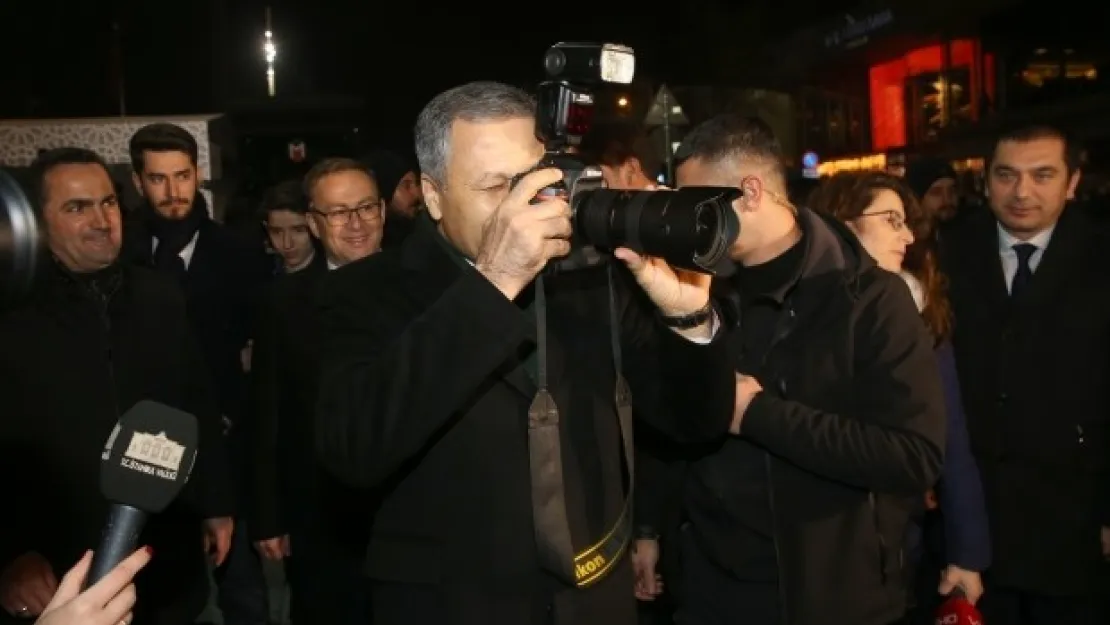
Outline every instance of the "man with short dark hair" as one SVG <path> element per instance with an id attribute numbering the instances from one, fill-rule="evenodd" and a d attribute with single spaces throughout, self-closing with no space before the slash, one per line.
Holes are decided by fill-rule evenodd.
<path id="1" fill-rule="evenodd" d="M 314 452 L 314 413 L 320 374 L 320 321 L 315 300 L 328 271 L 378 252 L 385 212 L 385 199 L 379 196 L 376 181 L 361 163 L 342 158 L 328 158 L 314 165 L 302 184 L 310 205 L 309 226 L 320 243 L 326 262 L 313 263 L 307 269 L 276 280 L 261 311 L 252 364 L 253 415 L 251 529 L 257 550 L 267 559 L 284 562 L 290 589 L 290 607 L 294 623 L 316 622 L 334 625 L 366 625 L 364 598 L 365 590 L 360 568 L 366 545 L 367 492 L 345 488 L 323 472 Z"/>
<path id="2" fill-rule="evenodd" d="M 991 212 L 974 215 L 942 240 L 955 318 L 954 346 L 972 445 L 981 472 L 991 526 L 993 563 L 984 576 L 986 589 L 981 605 L 985 622 L 1024 625 L 1083 625 L 1100 623 L 1096 606 L 1103 582 L 1099 571 L 1110 554 L 1110 485 L 1107 466 L 1110 429 L 1110 293 L 1107 231 L 1077 206 L 1071 206 L 1080 177 L 1078 147 L 1065 132 L 1051 125 L 1030 124 L 1012 127 L 998 137 L 988 163 L 986 186 Z"/>
<path id="3" fill-rule="evenodd" d="M 630 538 L 631 401 L 636 401 L 637 418 L 652 419 L 675 436 L 700 440 L 723 435 L 731 418 L 736 381 L 715 331 L 718 320 L 709 297 L 709 277 L 672 271 L 662 260 L 643 258 L 628 249 L 615 250 L 620 260 L 553 275 L 541 273 L 550 260 L 570 253 L 570 205 L 558 198 L 532 204 L 542 189 L 562 179 L 562 172 L 549 168 L 533 171 L 545 153 L 536 136 L 535 102 L 518 88 L 480 81 L 436 95 L 418 117 L 415 135 L 427 211 L 403 246 L 353 263 L 330 274 L 321 292 L 322 371 L 317 416 L 319 456 L 335 476 L 354 486 L 377 488 L 365 566 L 376 625 L 423 623 L 543 625 L 632 625 L 636 618 L 630 571 L 623 556 Z M 642 306 L 633 279 L 653 303 L 655 312 Z"/>
<path id="4" fill-rule="evenodd" d="M 926 217 L 932 223 L 937 225 L 952 220 L 956 215 L 959 208 L 959 197 L 956 172 L 950 163 L 942 158 L 927 157 L 913 160 L 907 165 L 905 179 L 908 185 L 920 201 Z"/>
<path id="5" fill-rule="evenodd" d="M 382 247 L 386 248 L 398 246 L 411 234 L 417 214 L 422 208 L 422 198 L 419 179 L 418 168 L 411 160 L 389 150 L 373 150 L 361 159 L 370 168 L 379 185 L 382 197 L 386 202 L 386 207 L 389 219 L 383 236 Z"/>
<path id="6" fill-rule="evenodd" d="M 315 244 L 308 222 L 308 207 L 299 180 L 290 180 L 271 187 L 264 195 L 260 207 L 261 219 L 270 247 L 280 259 L 279 272 L 285 274 L 295 273 L 308 267 L 314 262 L 322 262 L 322 257 L 317 257 Z"/>
<path id="7" fill-rule="evenodd" d="M 661 173 L 663 162 L 662 156 L 645 131 L 637 125 L 624 123 L 600 125 L 592 129 L 585 139 L 582 151 L 600 166 L 607 186 L 614 189 L 639 190 L 652 190 L 658 188 L 657 176 Z"/>
<path id="8" fill-rule="evenodd" d="M 98 544 L 108 508 L 97 483 L 101 453 L 120 416 L 138 402 L 151 399 L 194 414 L 200 428 L 199 454 L 188 484 L 175 504 L 149 520 L 137 544 L 151 546 L 155 558 L 135 580 L 137 597 L 134 625 L 191 625 L 203 609 L 209 592 L 201 526 L 216 527 L 231 517 L 233 503 L 218 411 L 207 371 L 191 329 L 179 288 L 161 275 L 120 261 L 121 219 L 118 197 L 104 161 L 94 153 L 78 147 L 43 151 L 31 168 L 34 202 L 42 219 L 49 255 L 27 303 L 0 316 L 0 395 L 4 402 L 4 418 L 0 420 L 0 478 L 8 501 L 0 518 L 0 606 L 15 617 L 37 617 L 56 590 L 61 573 L 73 566 L 87 549 Z"/>
<path id="9" fill-rule="evenodd" d="M 221 411 L 228 425 L 232 455 L 236 461 L 232 478 L 242 486 L 247 463 L 242 438 L 246 426 L 242 421 L 246 398 L 246 374 L 253 312 L 259 290 L 271 276 L 270 266 L 260 245 L 239 236 L 212 219 L 200 188 L 199 153 L 196 139 L 185 128 L 167 123 L 154 123 L 139 129 L 129 141 L 134 184 L 144 200 L 125 228 L 125 255 L 134 262 L 151 267 L 176 279 L 185 293 L 189 315 L 216 389 Z M 220 606 L 228 625 L 259 625 L 269 617 L 261 566 L 243 531 L 235 532 L 231 518 L 220 524 L 210 527 L 210 538 L 218 566 L 216 576 L 220 586 Z"/>
<path id="10" fill-rule="evenodd" d="M 945 424 L 943 395 L 931 344 L 908 290 L 898 275 L 881 270 L 844 226 L 788 201 L 782 149 L 768 126 L 759 119 L 722 114 L 691 130 L 676 153 L 678 186 L 713 185 L 737 187 L 744 193 L 735 203 L 741 231 L 730 252 L 739 267 L 735 276 L 715 282 L 715 294 L 725 302 L 725 324 L 739 381 L 731 437 L 694 454 L 684 484 L 683 574 L 680 616 L 691 625 L 738 623 L 749 625 L 888 625 L 904 616 L 905 600 L 901 547 L 908 519 L 907 503 L 934 484 L 941 470 Z"/>
<path id="11" fill-rule="evenodd" d="M 303 180 L 303 191 L 309 202 L 309 226 L 314 236 L 323 242 L 329 269 L 339 267 L 377 252 L 381 247 L 387 217 L 386 200 L 381 194 L 373 173 L 361 162 L 346 158 L 333 157 L 324 159 L 310 169 Z"/>

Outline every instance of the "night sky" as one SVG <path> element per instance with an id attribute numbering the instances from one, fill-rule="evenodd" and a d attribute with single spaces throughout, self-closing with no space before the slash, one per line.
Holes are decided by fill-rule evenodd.
<path id="1" fill-rule="evenodd" d="M 685 0 L 637 7 L 635 3 L 534 1 L 530 2 L 434 3 L 454 7 L 447 13 L 430 10 L 432 3 L 340 0 L 186 0 L 179 2 L 142 0 L 31 0 L 0 2 L 0 22 L 7 32 L 0 36 L 0 118 L 106 116 L 119 115 L 119 75 L 122 71 L 128 115 L 166 115 L 217 112 L 266 100 L 261 45 L 266 5 L 271 5 L 278 48 L 278 98 L 299 99 L 324 94 L 363 97 L 374 125 L 410 127 L 416 113 L 431 95 L 456 84 L 475 79 L 495 79 L 524 85 L 541 80 L 543 50 L 559 40 L 616 41 L 636 48 L 638 76 L 654 82 L 677 81 L 685 84 L 718 81 L 744 62 L 746 50 L 791 29 L 793 20 L 781 14 L 788 3 L 793 17 L 807 12 L 797 3 L 778 2 L 755 6 L 721 0 Z M 828 0 L 811 0 L 825 15 L 836 9 Z M 113 35 L 113 22 L 120 24 L 119 37 Z"/>

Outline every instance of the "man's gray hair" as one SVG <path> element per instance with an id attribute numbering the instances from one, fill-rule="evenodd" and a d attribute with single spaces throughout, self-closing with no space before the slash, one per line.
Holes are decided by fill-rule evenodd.
<path id="1" fill-rule="evenodd" d="M 446 182 L 446 165 L 450 148 L 450 134 L 453 123 L 457 120 L 472 122 L 502 120 L 516 118 L 534 118 L 536 110 L 534 101 L 523 89 L 496 82 L 481 81 L 464 84 L 446 91 L 434 97 L 419 114 L 415 128 L 415 149 L 421 171 L 441 185 Z"/>

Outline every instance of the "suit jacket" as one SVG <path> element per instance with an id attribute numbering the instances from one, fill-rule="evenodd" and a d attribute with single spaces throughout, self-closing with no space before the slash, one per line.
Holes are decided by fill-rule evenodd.
<path id="1" fill-rule="evenodd" d="M 152 613 L 168 609 L 189 621 L 202 611 L 209 590 L 201 534 L 201 518 L 232 515 L 232 499 L 218 413 L 201 357 L 185 316 L 185 305 L 178 289 L 162 276 L 138 267 L 124 267 L 103 303 L 80 280 L 50 264 L 45 270 L 29 303 L 0 317 L 0 395 L 5 403 L 4 418 L 0 420 L 0 473 L 8 498 L 19 507 L 5 507 L 0 526 L 0 568 L 21 552 L 37 551 L 46 557 L 59 577 L 89 549 L 97 546 L 109 506 L 99 489 L 100 454 L 120 415 L 145 398 L 173 406 L 197 416 L 200 428 L 200 447 L 193 473 L 180 498 L 164 512 L 149 519 L 138 544 L 152 545 L 156 557 L 136 578 L 139 597 L 135 623 L 143 623 Z"/>
<path id="2" fill-rule="evenodd" d="M 247 403 L 247 379 L 240 354 L 253 336 L 254 316 L 259 297 L 271 274 L 270 265 L 260 245 L 256 246 L 235 232 L 214 221 L 207 220 L 199 228 L 195 247 L 182 285 L 192 329 L 199 344 L 215 393 L 221 415 L 232 423 L 228 441 L 234 457 L 234 477 L 241 487 L 245 482 L 247 457 L 245 441 L 250 425 L 243 420 Z M 153 267 L 153 239 L 140 219 L 132 219 L 125 224 L 124 256 L 130 262 L 146 267 Z"/>
<path id="3" fill-rule="evenodd" d="M 1107 516 L 1107 420 L 1110 415 L 1110 268 L 1106 232 L 1075 207 L 1067 208 L 1059 220 L 1025 297 L 1015 302 L 1009 298 L 1001 266 L 996 222 L 990 213 L 979 214 L 945 239 L 945 256 L 956 320 L 954 344 L 972 447 L 981 470 L 991 524 L 994 560 L 990 571 L 999 584 L 1047 594 L 1084 593 L 1094 581 L 1100 560 L 1099 525 L 1110 525 Z"/>
<path id="4" fill-rule="evenodd" d="M 322 542 L 365 549 L 365 542 L 357 542 L 365 534 L 366 516 L 358 513 L 368 493 L 346 488 L 324 473 L 314 451 L 314 417 L 320 368 L 319 319 L 316 300 L 320 286 L 328 272 L 326 261 L 320 260 L 297 272 L 276 279 L 259 311 L 252 357 L 251 480 L 248 528 L 255 540 L 312 532 L 311 543 L 318 545 Z"/>
<path id="5" fill-rule="evenodd" d="M 242 366 L 240 353 L 252 336 L 253 317 L 258 298 L 271 273 L 269 262 L 261 246 L 254 244 L 215 221 L 207 220 L 199 228 L 193 254 L 187 268 L 187 276 L 182 285 L 188 306 L 189 317 L 217 391 L 220 409 L 226 417 L 234 419 L 243 413 L 246 377 Z M 153 266 L 153 239 L 141 220 L 133 219 L 126 222 L 124 253 L 129 262 L 148 267 Z"/>
<path id="6" fill-rule="evenodd" d="M 536 390 L 525 363 L 536 348 L 532 315 L 506 298 L 453 250 L 428 218 L 423 218 L 401 249 L 388 250 L 330 273 L 321 297 L 324 362 L 317 417 L 320 456 L 335 475 L 355 485 L 380 487 L 383 493 L 372 522 L 366 569 L 375 581 L 440 586 L 452 623 L 530 623 L 538 601 L 551 605 L 556 623 L 632 623 L 635 614 L 627 565 L 585 590 L 578 590 L 554 581 L 539 566 L 532 516 L 527 412 Z M 568 513 L 575 528 L 588 528 L 593 536 L 576 535 L 576 549 L 597 540 L 616 520 L 624 490 L 614 398 L 615 373 L 611 355 L 606 267 L 567 273 L 547 281 L 550 388 L 560 410 Z M 668 330 L 643 309 L 628 275 L 618 271 L 619 314 L 625 364 L 637 414 L 679 437 L 721 437 L 731 420 L 735 381 L 724 343 L 697 345 Z"/>

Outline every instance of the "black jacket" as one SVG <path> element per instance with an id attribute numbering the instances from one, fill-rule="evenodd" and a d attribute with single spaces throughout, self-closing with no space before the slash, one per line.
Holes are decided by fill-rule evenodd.
<path id="1" fill-rule="evenodd" d="M 185 304 L 177 287 L 160 276 L 138 267 L 124 267 L 108 282 L 106 306 L 80 281 L 51 264 L 45 268 L 30 303 L 0 317 L 0 394 L 6 406 L 0 424 L 0 475 L 9 503 L 0 516 L 4 564 L 20 553 L 37 550 L 49 560 L 59 578 L 85 551 L 97 546 L 108 508 L 99 488 L 100 454 L 118 418 L 140 400 L 151 399 L 195 414 L 200 426 L 200 447 L 193 473 L 180 498 L 163 513 L 150 519 L 138 543 L 152 545 L 156 557 L 137 578 L 138 598 L 137 625 L 153 611 L 163 609 L 194 617 L 204 608 L 208 587 L 200 520 L 234 513 L 220 423 L 208 375 L 186 318 Z"/>
<path id="2" fill-rule="evenodd" d="M 764 365 L 754 372 L 764 390 L 751 402 L 742 423 L 740 435 L 763 453 L 783 625 L 886 625 L 904 614 L 904 558 L 902 548 L 909 504 L 935 483 L 940 473 L 945 436 L 944 399 L 931 341 L 902 278 L 879 269 L 843 226 L 800 208 L 799 217 L 805 247 L 800 276 L 786 295 Z M 686 514 L 709 555 L 725 571 L 746 556 L 731 547 L 738 506 L 748 505 L 745 484 L 737 484 L 731 456 L 741 441 L 731 437 L 693 463 L 687 478 Z M 728 304 L 732 343 L 740 335 L 739 297 L 730 282 L 718 281 L 716 293 Z"/>
<path id="3" fill-rule="evenodd" d="M 259 312 L 252 358 L 251 481 L 248 526 L 254 540 L 313 531 L 313 543 L 326 540 L 338 547 L 365 548 L 366 515 L 359 512 L 365 507 L 367 492 L 344 487 L 326 474 L 316 456 L 314 420 L 320 368 L 320 335 L 316 302 L 318 291 L 328 272 L 326 261 L 320 260 L 295 273 L 278 277 L 270 287 L 268 296 Z"/>
<path id="4" fill-rule="evenodd" d="M 1076 595 L 1096 591 L 1102 562 L 1098 527 L 1110 525 L 1110 463 L 1110 262 L 1107 255 L 1110 244 L 1105 225 L 1093 220 L 1081 206 L 1069 206 L 1059 220 L 1023 301 L 1011 302 L 1001 269 L 997 223 L 990 211 L 968 218 L 961 228 L 944 239 L 946 265 L 956 319 L 954 345 L 973 453 L 979 463 L 991 526 L 994 559 L 990 572 L 996 584 L 1048 595 Z"/>
<path id="5" fill-rule="evenodd" d="M 318 415 L 320 455 L 337 476 L 357 485 L 382 487 L 385 491 L 373 521 L 366 571 L 377 581 L 438 585 L 446 599 L 452 623 L 531 623 L 537 600 L 552 605 L 556 622 L 583 625 L 634 621 L 631 573 L 625 564 L 589 589 L 578 590 L 559 584 L 539 568 L 532 516 L 527 413 L 536 389 L 523 364 L 534 350 L 534 319 L 454 253 L 429 219 L 421 218 L 414 233 L 400 249 L 387 251 L 331 272 L 321 297 L 324 358 Z M 617 517 L 622 484 L 617 418 L 613 407 L 614 369 L 611 356 L 606 267 L 570 272 L 548 282 L 551 390 L 560 409 L 568 511 L 576 517 L 584 509 L 597 539 Z M 723 342 L 699 346 L 676 335 L 643 310 L 625 282 L 631 277 L 618 271 L 619 308 L 626 368 L 639 416 L 683 414 L 680 422 L 657 424 L 679 436 L 718 437 L 731 419 L 735 383 Z M 415 613 L 406 622 L 423 622 Z"/>
<path id="6" fill-rule="evenodd" d="M 232 454 L 234 476 L 242 497 L 246 496 L 245 482 L 248 471 L 247 437 L 250 426 L 244 418 L 248 401 L 248 385 L 241 354 L 253 335 L 254 315 L 265 285 L 271 278 L 270 266 L 261 245 L 212 220 L 205 220 L 200 226 L 186 276 L 180 286 L 184 293 L 190 323 L 212 381 L 220 414 L 231 424 L 228 441 Z M 123 257 L 129 262 L 147 268 L 153 267 L 153 240 L 141 218 L 135 217 L 125 222 Z"/>
<path id="7" fill-rule="evenodd" d="M 182 287 L 188 306 L 189 318 L 214 382 L 220 409 L 225 417 L 234 420 L 243 413 L 246 395 L 246 375 L 242 367 L 241 352 L 253 335 L 253 323 L 256 306 L 271 275 L 270 265 L 261 245 L 212 220 L 205 220 L 199 228 L 194 249 Z M 148 268 L 153 266 L 153 240 L 142 220 L 136 217 L 125 222 L 124 258 L 129 262 Z"/>

